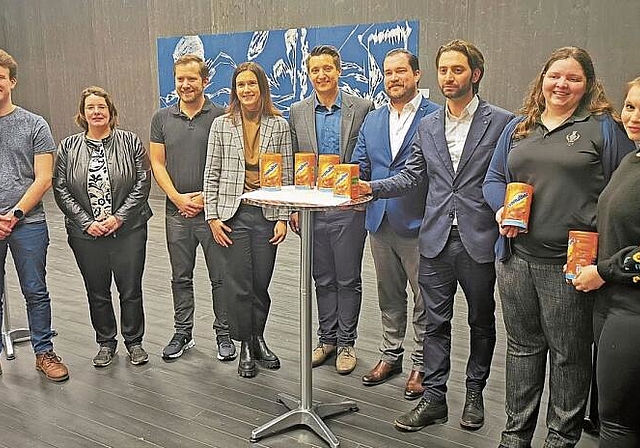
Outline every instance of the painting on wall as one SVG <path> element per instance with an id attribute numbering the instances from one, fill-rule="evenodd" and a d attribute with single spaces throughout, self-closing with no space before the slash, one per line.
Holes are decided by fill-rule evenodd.
<path id="1" fill-rule="evenodd" d="M 196 54 L 204 59 L 209 69 L 209 83 L 204 92 L 212 101 L 227 106 L 230 90 L 229 85 L 233 72 L 238 64 L 247 61 L 257 62 L 264 68 L 269 80 L 273 101 L 286 117 L 291 104 L 304 98 L 311 94 L 312 88 L 306 73 L 306 58 L 312 48 L 321 44 L 334 45 L 340 51 L 342 60 L 340 87 L 343 91 L 371 99 L 379 106 L 387 100 L 384 90 L 382 64 L 384 55 L 393 48 L 405 48 L 418 56 L 419 30 L 419 21 L 407 21 L 361 24 L 330 27 L 304 28 L 210 35 L 197 35 L 159 38 L 157 44 L 158 56 L 160 107 L 165 107 L 176 103 L 178 98 L 174 88 L 173 64 L 176 59 L 185 54 Z"/>

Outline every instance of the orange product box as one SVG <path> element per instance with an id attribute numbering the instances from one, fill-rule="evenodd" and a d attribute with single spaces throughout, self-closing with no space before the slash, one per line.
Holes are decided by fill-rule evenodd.
<path id="1" fill-rule="evenodd" d="M 334 196 L 343 197 L 351 199 L 356 199 L 359 195 L 359 190 L 358 186 L 359 180 L 359 165 L 355 164 L 339 164 L 334 166 L 335 176 L 333 191 Z"/>
<path id="2" fill-rule="evenodd" d="M 260 155 L 259 165 L 260 177 L 260 187 L 267 190 L 280 190 L 282 186 L 282 155 L 279 153 L 264 153 Z"/>
<path id="3" fill-rule="evenodd" d="M 317 185 L 319 190 L 324 191 L 333 191 L 333 189 L 335 178 L 335 174 L 334 167 L 340 163 L 340 156 L 337 154 L 320 154 L 318 160 L 318 172 Z"/>
<path id="4" fill-rule="evenodd" d="M 294 168 L 295 176 L 295 188 L 300 189 L 313 189 L 315 185 L 315 180 L 316 158 L 315 153 L 303 152 L 295 154 Z"/>
<path id="5" fill-rule="evenodd" d="M 509 225 L 521 228 L 520 232 L 526 233 L 528 230 L 528 224 L 530 213 L 533 194 L 533 187 L 529 184 L 517 182 L 512 182 L 507 184 L 501 226 Z"/>
<path id="6" fill-rule="evenodd" d="M 572 230 L 569 231 L 565 277 L 568 281 L 574 279 L 583 267 L 596 264 L 598 245 L 598 232 L 578 231 Z"/>

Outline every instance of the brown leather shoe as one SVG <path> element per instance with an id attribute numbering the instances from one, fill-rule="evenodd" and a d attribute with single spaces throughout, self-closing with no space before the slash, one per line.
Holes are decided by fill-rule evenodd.
<path id="1" fill-rule="evenodd" d="M 394 375 L 398 374 L 402 372 L 402 365 L 395 365 L 382 360 L 380 360 L 370 372 L 362 377 L 362 381 L 363 385 L 367 386 L 371 386 L 381 384 L 385 382 Z"/>
<path id="2" fill-rule="evenodd" d="M 424 372 L 420 372 L 415 370 L 412 370 L 408 378 L 405 389 L 404 395 L 405 399 L 410 400 L 414 400 L 423 396 L 424 391 L 424 387 L 422 385 L 422 381 L 424 377 Z"/>
<path id="3" fill-rule="evenodd" d="M 36 369 L 41 372 L 51 381 L 58 382 L 67 380 L 69 377 L 68 369 L 62 361 L 60 357 L 56 355 L 52 350 L 47 352 L 36 355 Z"/>

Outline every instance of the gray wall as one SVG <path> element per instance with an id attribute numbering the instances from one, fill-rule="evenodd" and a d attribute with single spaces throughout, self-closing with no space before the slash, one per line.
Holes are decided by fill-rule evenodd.
<path id="1" fill-rule="evenodd" d="M 422 86 L 430 88 L 434 99 L 442 102 L 436 83 L 433 55 L 440 44 L 457 37 L 471 40 L 484 52 L 488 67 L 479 93 L 486 99 L 513 111 L 520 106 L 528 85 L 552 50 L 560 46 L 575 45 L 586 48 L 595 60 L 597 74 L 604 82 L 610 97 L 618 107 L 622 100 L 624 82 L 640 74 L 640 53 L 637 49 L 637 27 L 640 22 L 640 0 L 394 0 L 334 0 L 328 8 L 326 2 L 303 0 L 17 0 L 0 0 L 0 46 L 15 56 L 19 63 L 19 82 L 14 94 L 14 102 L 46 116 L 57 139 L 78 131 L 72 121 L 80 89 L 92 84 L 104 86 L 112 95 L 121 115 L 121 126 L 139 133 L 148 142 L 149 120 L 157 106 L 156 37 L 190 34 L 209 34 L 308 26 L 306 27 L 412 19 L 421 21 L 420 60 L 424 75 Z"/>

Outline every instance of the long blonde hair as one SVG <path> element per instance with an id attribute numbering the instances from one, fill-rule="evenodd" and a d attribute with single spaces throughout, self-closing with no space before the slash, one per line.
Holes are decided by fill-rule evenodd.
<path id="1" fill-rule="evenodd" d="M 617 122 L 621 122 L 619 116 L 607 96 L 600 80 L 596 78 L 593 63 L 589 54 L 583 49 L 572 46 L 558 48 L 552 52 L 538 76 L 532 81 L 529 92 L 520 111 L 526 118 L 515 127 L 514 139 L 518 140 L 526 137 L 532 130 L 546 108 L 545 100 L 542 90 L 543 80 L 550 66 L 556 61 L 571 58 L 575 59 L 580 65 L 586 78 L 586 90 L 578 106 L 594 115 L 609 113 Z"/>

